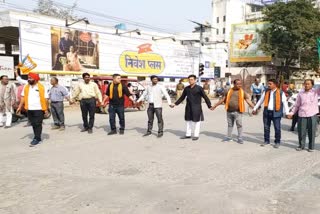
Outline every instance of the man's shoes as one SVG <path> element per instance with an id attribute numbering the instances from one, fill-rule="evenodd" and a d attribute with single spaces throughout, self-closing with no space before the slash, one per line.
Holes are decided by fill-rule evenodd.
<path id="1" fill-rule="evenodd" d="M 11 126 L 4 126 L 5 129 L 11 128 Z"/>
<path id="2" fill-rule="evenodd" d="M 303 148 L 299 147 L 298 148 L 297 146 L 296 151 L 300 151 L 305 150 Z"/>
<path id="3" fill-rule="evenodd" d="M 53 126 L 52 126 L 51 130 L 56 130 L 60 129 L 60 126 L 55 125 Z"/>
<path id="4" fill-rule="evenodd" d="M 198 137 L 193 137 L 192 140 L 194 141 L 196 141 L 200 138 Z"/>
<path id="5" fill-rule="evenodd" d="M 122 135 L 124 135 L 124 130 L 120 130 L 119 134 Z"/>
<path id="6" fill-rule="evenodd" d="M 290 128 L 289 131 L 294 132 L 295 131 L 294 128 Z"/>
<path id="7" fill-rule="evenodd" d="M 274 148 L 278 149 L 280 147 L 280 143 L 276 143 L 274 146 Z"/>
<path id="8" fill-rule="evenodd" d="M 242 139 L 238 139 L 237 142 L 239 144 L 244 144 L 244 141 Z"/>
<path id="9" fill-rule="evenodd" d="M 5 125 L 2 123 L 0 123 L 0 127 L 3 127 Z"/>
<path id="10" fill-rule="evenodd" d="M 149 136 L 153 133 L 150 132 L 147 132 L 147 133 L 142 136 L 144 137 Z"/>
<path id="11" fill-rule="evenodd" d="M 113 130 L 109 132 L 108 135 L 113 135 L 117 134 L 117 131 L 115 130 Z"/>
<path id="12" fill-rule="evenodd" d="M 191 139 L 191 136 L 183 136 L 181 137 L 179 138 L 181 139 Z"/>
<path id="13" fill-rule="evenodd" d="M 88 133 L 91 134 L 93 133 L 93 130 L 92 129 L 88 129 Z"/>
<path id="14" fill-rule="evenodd" d="M 265 142 L 259 145 L 262 147 L 269 145 L 271 144 L 269 142 Z"/>
<path id="15" fill-rule="evenodd" d="M 314 149 L 308 149 L 308 152 L 314 152 Z"/>
<path id="16" fill-rule="evenodd" d="M 157 134 L 159 135 L 156 137 L 160 138 L 163 137 L 163 133 L 162 132 Z"/>
<path id="17" fill-rule="evenodd" d="M 39 141 L 35 139 L 34 138 L 30 144 L 30 147 L 33 147 L 40 143 L 42 141 Z"/>
<path id="18" fill-rule="evenodd" d="M 87 132 L 88 130 L 88 128 L 83 128 L 83 130 L 82 128 L 80 132 Z"/>
<path id="19" fill-rule="evenodd" d="M 64 131 L 65 130 L 65 126 L 61 126 L 59 130 L 60 131 Z"/>
<path id="20" fill-rule="evenodd" d="M 223 139 L 222 142 L 232 142 L 232 138 L 226 137 L 228 138 Z"/>

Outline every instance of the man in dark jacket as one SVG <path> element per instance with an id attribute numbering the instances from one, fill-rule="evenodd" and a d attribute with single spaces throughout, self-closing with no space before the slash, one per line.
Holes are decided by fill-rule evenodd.
<path id="1" fill-rule="evenodd" d="M 172 108 L 176 105 L 179 105 L 187 96 L 187 103 L 185 109 L 185 119 L 187 123 L 187 128 L 186 135 L 181 138 L 182 139 L 187 139 L 191 138 L 192 132 L 194 133 L 193 136 L 192 140 L 196 141 L 197 140 L 199 139 L 200 127 L 200 121 L 204 121 L 204 118 L 202 110 L 202 98 L 204 98 L 207 105 L 209 109 L 213 110 L 211 103 L 209 99 L 201 86 L 196 85 L 196 76 L 191 74 L 188 78 L 189 82 L 190 85 L 185 88 L 181 96 L 175 103 L 170 105 Z"/>

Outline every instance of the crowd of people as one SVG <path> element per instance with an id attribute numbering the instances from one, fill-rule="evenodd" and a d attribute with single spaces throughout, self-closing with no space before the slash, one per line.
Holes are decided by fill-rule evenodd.
<path id="1" fill-rule="evenodd" d="M 18 77 L 18 81 L 24 84 L 21 94 L 21 100 L 18 107 L 14 83 L 9 83 L 8 76 L 1 76 L 0 95 L 0 126 L 10 127 L 13 109 L 17 107 L 16 111 L 18 115 L 23 109 L 27 111 L 28 119 L 33 129 L 34 137 L 29 146 L 35 146 L 41 142 L 43 120 L 48 114 L 49 107 L 53 118 L 53 129 L 65 131 L 64 106 L 63 102 L 65 98 L 73 105 L 77 99 L 80 103 L 83 125 L 81 132 L 93 133 L 95 115 L 96 101 L 103 103 L 107 98 L 109 102 L 109 115 L 110 131 L 108 135 L 119 134 L 116 126 L 116 116 L 118 116 L 120 126 L 119 135 L 125 135 L 125 117 L 124 96 L 128 97 L 134 104 L 147 100 L 149 104 L 147 112 L 148 122 L 147 130 L 143 137 L 151 135 L 153 127 L 154 115 L 156 115 L 158 123 L 158 138 L 162 137 L 164 133 L 164 124 L 162 115 L 163 97 L 167 99 L 168 105 L 173 108 L 186 100 L 185 108 L 186 134 L 180 139 L 191 139 L 195 141 L 199 140 L 201 122 L 205 118 L 201 107 L 203 98 L 208 108 L 213 111 L 220 105 L 225 105 L 228 129 L 224 142 L 232 141 L 232 132 L 235 122 L 238 130 L 237 143 L 244 144 L 242 119 L 247 103 L 252 110 L 252 114 L 256 115 L 263 104 L 264 141 L 261 146 L 270 145 L 270 129 L 272 121 L 275 131 L 274 148 L 279 148 L 281 143 L 281 120 L 284 115 L 291 120 L 294 116 L 298 114 L 298 139 L 299 145 L 296 150 L 301 151 L 305 149 L 307 134 L 309 141 L 308 152 L 314 152 L 316 132 L 318 121 L 318 96 L 320 96 L 320 89 L 313 89 L 314 83 L 311 79 L 304 80 L 304 89 L 298 94 L 296 103 L 293 109 L 289 111 L 286 94 L 278 87 L 279 83 L 274 79 L 269 79 L 266 89 L 257 78 L 251 87 L 252 97 L 242 89 L 242 83 L 240 79 L 235 79 L 232 87 L 226 90 L 222 98 L 213 105 L 207 95 L 209 88 L 197 85 L 197 78 L 194 74 L 188 77 L 189 85 L 185 87 L 181 81 L 177 86 L 177 100 L 173 103 L 166 89 L 158 83 L 159 79 L 156 75 L 151 76 L 151 84 L 136 101 L 127 86 L 122 83 L 120 74 L 114 74 L 111 81 L 104 91 L 104 99 L 97 84 L 91 80 L 90 74 L 86 73 L 81 74 L 84 81 L 76 86 L 71 96 L 65 87 L 61 86 L 57 77 L 51 77 L 51 87 L 48 93 L 43 84 L 39 82 L 40 78 L 38 74 L 29 73 L 27 82 Z M 6 115 L 5 125 L 3 121 L 4 115 Z"/>

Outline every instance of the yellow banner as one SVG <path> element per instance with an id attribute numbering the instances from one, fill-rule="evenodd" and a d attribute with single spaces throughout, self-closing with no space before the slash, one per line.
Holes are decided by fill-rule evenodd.
<path id="1" fill-rule="evenodd" d="M 139 54 L 138 52 L 132 51 L 125 51 L 121 54 L 120 59 L 120 66 L 123 71 L 127 73 L 146 74 L 158 74 L 162 73 L 165 67 L 165 62 L 162 56 L 158 54 L 152 53 L 143 53 Z"/>

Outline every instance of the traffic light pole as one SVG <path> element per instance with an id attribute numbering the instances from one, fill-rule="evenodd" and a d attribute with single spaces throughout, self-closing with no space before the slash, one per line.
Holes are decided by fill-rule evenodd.
<path id="1" fill-rule="evenodd" d="M 198 69 L 198 85 L 201 86 L 201 80 L 200 67 L 202 55 L 202 49 L 203 33 L 204 27 L 201 23 L 200 28 L 200 38 L 199 42 L 200 40 L 199 47 L 199 61 L 198 66 L 199 64 Z"/>

